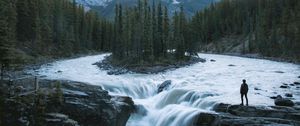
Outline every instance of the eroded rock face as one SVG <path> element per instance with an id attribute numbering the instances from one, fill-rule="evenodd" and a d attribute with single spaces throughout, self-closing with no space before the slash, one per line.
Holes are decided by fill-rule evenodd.
<path id="1" fill-rule="evenodd" d="M 67 81 L 60 81 L 60 85 L 59 89 L 55 87 L 56 81 L 44 80 L 40 80 L 40 90 L 37 92 L 25 93 L 19 96 L 21 98 L 15 99 L 6 99 L 4 107 L 9 109 L 5 109 L 5 113 L 12 113 L 4 115 L 4 120 L 3 124 L 8 125 L 35 125 L 37 124 L 46 125 L 63 126 L 61 125 L 70 126 L 75 126 L 79 125 L 90 126 L 125 126 L 127 121 L 129 118 L 131 113 L 134 112 L 134 103 L 130 97 L 120 96 L 110 96 L 107 91 L 104 90 L 99 86 L 88 85 L 83 83 Z M 37 112 L 40 115 L 36 115 Z"/>

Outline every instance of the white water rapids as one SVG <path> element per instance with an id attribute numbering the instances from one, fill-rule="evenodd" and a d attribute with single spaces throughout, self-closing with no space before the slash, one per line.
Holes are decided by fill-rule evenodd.
<path id="1" fill-rule="evenodd" d="M 136 105 L 139 105 L 141 112 L 132 115 L 127 124 L 129 126 L 190 126 L 198 113 L 203 112 L 212 112 L 213 105 L 217 103 L 221 103 L 240 104 L 240 97 L 239 90 L 242 79 L 246 79 L 249 86 L 249 92 L 248 96 L 250 105 L 274 105 L 274 101 L 268 97 L 273 96 L 280 95 L 284 96 L 285 93 L 292 93 L 295 102 L 300 100 L 300 90 L 294 86 L 286 89 L 278 88 L 284 83 L 290 84 L 296 81 L 300 81 L 297 77 L 300 76 L 300 66 L 295 64 L 278 62 L 256 59 L 245 58 L 230 56 L 206 54 L 199 54 L 200 57 L 208 60 L 204 63 L 199 63 L 163 73 L 157 74 L 138 74 L 108 75 L 105 71 L 101 70 L 96 66 L 91 64 L 101 61 L 107 54 L 88 56 L 74 59 L 58 61 L 50 64 L 45 64 L 37 71 L 39 75 L 44 76 L 49 79 L 60 79 L 84 82 L 95 85 L 100 85 L 112 95 L 124 95 L 132 97 Z M 157 95 L 158 85 L 166 80 L 172 80 L 172 86 Z M 210 62 L 211 58 L 217 62 Z M 258 91 L 253 89 L 258 87 Z M 147 114 L 142 112 L 147 110 Z"/>

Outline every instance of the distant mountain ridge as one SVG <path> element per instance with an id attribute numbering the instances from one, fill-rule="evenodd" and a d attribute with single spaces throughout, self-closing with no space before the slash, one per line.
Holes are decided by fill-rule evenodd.
<path id="1" fill-rule="evenodd" d="M 85 6 L 85 8 L 87 8 L 95 10 L 105 17 L 112 18 L 114 15 L 114 10 L 115 4 L 119 3 L 123 5 L 124 6 L 131 6 L 136 5 L 136 4 L 138 0 L 74 0 L 77 2 L 75 3 L 81 4 Z M 206 7 L 212 3 L 219 1 L 220 0 L 161 0 L 162 4 L 162 5 L 167 6 L 171 15 L 176 11 L 178 11 L 180 6 L 183 6 L 184 8 L 185 13 L 189 16 L 191 16 L 196 12 Z M 150 4 L 154 2 L 158 4 L 159 0 L 148 0 Z"/>

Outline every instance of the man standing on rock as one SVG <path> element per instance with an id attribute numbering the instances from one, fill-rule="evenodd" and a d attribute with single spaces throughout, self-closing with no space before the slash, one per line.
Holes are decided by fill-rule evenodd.
<path id="1" fill-rule="evenodd" d="M 248 84 L 247 86 L 246 81 L 247 80 L 243 79 L 243 82 L 240 88 L 241 100 L 242 101 L 241 105 L 244 105 L 243 98 L 244 94 L 245 96 L 246 100 L 246 104 L 248 107 L 248 100 L 247 96 L 248 90 Z"/>

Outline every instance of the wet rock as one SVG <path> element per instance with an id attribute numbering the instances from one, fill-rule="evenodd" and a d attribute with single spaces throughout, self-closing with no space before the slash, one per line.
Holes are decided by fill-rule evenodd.
<path id="1" fill-rule="evenodd" d="M 272 96 L 269 98 L 274 99 L 278 98 L 276 97 L 278 96 Z"/>
<path id="2" fill-rule="evenodd" d="M 159 85 L 157 93 L 159 93 L 163 91 L 164 90 L 165 90 L 171 85 L 172 81 L 170 80 L 166 80 L 168 81 L 165 81 L 161 84 Z"/>
<path id="3" fill-rule="evenodd" d="M 227 66 L 231 66 L 232 67 L 237 65 L 230 64 Z"/>
<path id="4" fill-rule="evenodd" d="M 112 69 L 108 71 L 107 74 L 110 75 L 119 75 L 124 74 L 130 72 L 125 69 Z"/>
<path id="5" fill-rule="evenodd" d="M 291 86 L 295 86 L 295 84 L 288 84 Z"/>
<path id="6" fill-rule="evenodd" d="M 5 111 L 6 115 L 2 118 L 6 121 L 4 123 L 8 125 L 13 125 L 22 126 L 31 125 L 35 124 L 35 112 L 41 108 L 45 111 L 45 114 L 39 115 L 41 119 L 41 125 L 58 126 L 74 126 L 78 125 L 91 126 L 125 126 L 127 121 L 134 110 L 134 103 L 130 97 L 120 96 L 113 96 L 109 95 L 107 91 L 104 90 L 99 86 L 88 85 L 84 83 L 67 81 L 39 80 L 40 88 L 38 92 L 30 91 L 19 95 L 18 99 L 11 98 L 7 98 L 4 103 Z M 30 89 L 35 89 L 32 87 L 27 87 Z M 28 82 L 29 81 L 25 81 L 21 83 Z"/>
<path id="7" fill-rule="evenodd" d="M 283 85 L 287 86 L 289 84 L 283 83 Z"/>
<path id="8" fill-rule="evenodd" d="M 210 113 L 201 113 L 196 117 L 198 117 L 195 123 L 193 124 L 196 126 L 208 126 L 219 125 L 217 124 L 220 117 L 218 115 Z"/>
<path id="9" fill-rule="evenodd" d="M 299 125 L 300 123 L 300 110 L 293 107 L 277 106 L 250 106 L 232 105 L 220 103 L 221 104 L 214 105 L 216 106 L 212 109 L 219 113 L 217 114 L 210 114 L 212 113 L 206 114 L 199 114 L 199 116 L 195 122 L 199 126 L 203 124 L 203 125 L 207 124 L 208 125 L 232 125 L 236 126 L 243 125 L 283 125 L 283 124 L 290 125 Z"/>
<path id="10" fill-rule="evenodd" d="M 273 71 L 276 73 L 284 73 L 286 72 L 280 71 Z"/>
<path id="11" fill-rule="evenodd" d="M 213 113 L 199 113 L 201 114 L 197 115 L 195 120 L 194 123 L 195 126 L 245 126 L 245 125 L 249 126 L 268 125 L 299 125 L 300 123 L 297 121 L 293 120 L 276 118 L 264 117 L 253 117 L 235 116 L 230 114 L 224 113 L 217 114 Z"/>
<path id="12" fill-rule="evenodd" d="M 280 88 L 289 88 L 289 86 L 285 85 L 281 85 Z"/>
<path id="13" fill-rule="evenodd" d="M 213 59 L 209 60 L 212 62 L 216 62 L 217 61 Z"/>
<path id="14" fill-rule="evenodd" d="M 219 112 L 227 112 L 228 108 L 230 105 L 231 104 L 227 104 L 222 103 L 215 105 L 213 109 L 214 111 Z"/>
<path id="15" fill-rule="evenodd" d="M 286 93 L 285 96 L 288 97 L 293 97 L 293 94 L 289 93 Z"/>
<path id="16" fill-rule="evenodd" d="M 115 106 L 118 106 L 116 107 L 120 109 L 117 109 L 117 115 L 115 119 L 116 119 L 116 124 L 117 126 L 121 126 L 125 125 L 128 120 L 130 116 L 135 110 L 134 102 L 133 102 L 132 98 L 125 96 L 115 96 L 112 98 L 115 103 L 116 103 Z"/>
<path id="17" fill-rule="evenodd" d="M 300 78 L 300 76 L 297 77 Z"/>
<path id="18" fill-rule="evenodd" d="M 61 72 L 63 71 L 59 70 L 55 73 L 63 73 Z"/>
<path id="19" fill-rule="evenodd" d="M 262 90 L 260 89 L 256 87 L 255 86 L 254 90 Z"/>
<path id="20" fill-rule="evenodd" d="M 274 101 L 275 105 L 280 106 L 294 106 L 294 102 L 288 99 L 281 97 L 283 96 L 278 95 Z"/>
<path id="21" fill-rule="evenodd" d="M 294 82 L 295 85 L 300 85 L 300 82 Z"/>
<path id="22" fill-rule="evenodd" d="M 62 112 L 68 115 L 73 119 L 79 122 L 80 125 L 91 125 L 89 126 L 104 125 L 102 126 L 111 125 L 120 126 L 125 125 L 130 115 L 133 111 L 133 102 L 130 97 L 116 96 L 110 96 L 107 91 L 103 90 L 102 88 L 98 86 L 86 85 L 81 83 L 73 82 L 68 82 L 72 84 L 63 84 L 62 86 L 64 94 L 65 103 L 62 109 Z"/>

